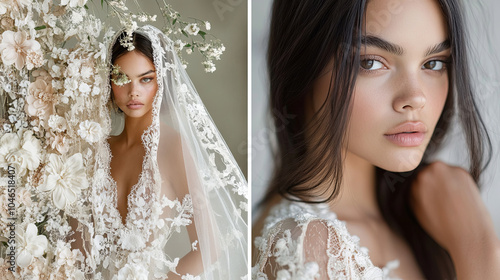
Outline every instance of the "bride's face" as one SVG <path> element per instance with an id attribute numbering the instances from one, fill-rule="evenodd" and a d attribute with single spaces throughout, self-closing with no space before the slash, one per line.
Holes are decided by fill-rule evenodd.
<path id="1" fill-rule="evenodd" d="M 410 171 L 417 167 L 421 160 L 443 109 L 448 93 L 448 76 L 446 63 L 450 55 L 447 26 L 437 1 L 431 0 L 412 1 L 408 0 L 395 1 L 371 0 L 367 4 L 365 28 L 363 32 L 365 39 L 360 51 L 361 64 L 355 87 L 352 104 L 352 112 L 347 133 L 347 154 L 359 157 L 382 169 L 398 172 Z M 316 109 L 324 102 L 330 81 L 330 74 L 318 78 L 314 87 L 314 102 Z"/>
<path id="2" fill-rule="evenodd" d="M 129 83 L 122 85 L 116 85 L 113 81 L 111 84 L 113 94 L 116 105 L 128 116 L 138 118 L 142 117 L 151 111 L 154 98 L 158 88 L 155 69 L 153 62 L 143 54 L 134 50 L 135 51 L 128 52 L 115 60 L 115 65 L 119 66 L 121 72 L 127 76 L 130 81 Z"/>

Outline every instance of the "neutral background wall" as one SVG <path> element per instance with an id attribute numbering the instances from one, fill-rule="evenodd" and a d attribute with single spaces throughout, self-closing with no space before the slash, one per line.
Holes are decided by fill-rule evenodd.
<path id="1" fill-rule="evenodd" d="M 481 1 L 467 1 L 466 6 L 469 15 L 468 22 L 471 32 L 471 41 L 475 51 L 471 60 L 477 83 L 478 100 L 479 106 L 492 140 L 493 148 L 493 158 L 482 179 L 482 196 L 492 216 L 498 236 L 500 237 L 500 205 L 498 201 L 500 194 L 500 69 L 497 65 L 500 61 L 496 53 L 500 48 L 500 29 L 492 27 L 500 25 L 500 17 L 492 17 L 500 11 L 500 2 L 493 0 L 483 0 Z M 252 202 L 253 206 L 259 201 L 266 189 L 272 169 L 272 156 L 268 140 L 271 133 L 268 128 L 269 121 L 268 90 L 265 55 L 269 24 L 269 14 L 272 1 L 252 1 L 252 143 Z M 452 165 L 466 166 L 466 158 L 465 145 L 456 125 L 449 134 L 447 147 L 441 151 L 438 158 Z M 258 214 L 258 210 L 254 207 L 253 218 Z"/>
<path id="2" fill-rule="evenodd" d="M 215 61 L 217 69 L 214 73 L 205 73 L 204 68 L 201 64 L 202 56 L 196 53 L 182 56 L 188 61 L 187 71 L 201 98 L 244 174 L 247 176 L 247 152 L 246 148 L 247 134 L 247 0 L 167 0 L 167 2 L 186 19 L 190 17 L 202 20 L 208 20 L 212 27 L 209 32 L 221 40 L 225 46 L 226 50 L 219 61 Z M 155 0 L 144 0 L 139 2 L 142 10 L 150 14 L 158 14 L 157 22 L 151 24 L 159 28 L 162 28 L 163 21 L 160 17 L 158 6 Z M 88 2 L 88 6 L 96 12 L 104 22 L 108 16 L 106 7 L 102 9 L 99 1 Z M 134 1 L 127 1 L 127 6 L 133 11 L 137 11 Z"/>

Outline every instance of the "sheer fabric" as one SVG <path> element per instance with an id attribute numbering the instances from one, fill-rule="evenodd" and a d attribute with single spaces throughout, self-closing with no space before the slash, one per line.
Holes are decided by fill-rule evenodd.
<path id="1" fill-rule="evenodd" d="M 350 235 L 346 227 L 345 222 L 338 220 L 335 214 L 329 210 L 328 206 L 323 204 L 315 205 L 284 200 L 274 207 L 265 221 L 262 236 L 255 238 L 254 244 L 258 254 L 258 259 L 252 270 L 252 279 L 258 280 L 277 279 L 302 279 L 306 280 L 325 279 L 394 279 L 392 270 L 399 266 L 399 262 L 395 260 L 390 262 L 382 269 L 373 265 L 368 254 L 368 249 L 359 246 L 359 237 Z"/>
<path id="2" fill-rule="evenodd" d="M 247 226 L 245 221 L 247 204 L 247 183 L 225 143 L 205 108 L 174 50 L 174 43 L 159 30 L 151 26 L 145 26 L 136 31 L 146 36 L 152 42 L 154 62 L 158 84 L 158 91 L 153 102 L 153 122 L 141 137 L 145 152 L 138 183 L 132 187 L 128 199 L 128 212 L 124 224 L 117 208 L 117 186 L 110 173 L 111 150 L 106 140 L 98 143 L 96 149 L 96 161 L 92 189 L 93 221 L 93 235 L 87 242 L 91 252 L 90 265 L 93 269 L 93 279 L 166 279 L 168 273 L 183 279 L 240 279 L 247 276 Z M 179 273 L 177 269 L 183 257 L 188 255 L 202 262 L 202 273 L 197 272 L 196 265 L 188 266 L 188 273 Z M 119 134 L 123 120 L 118 114 L 112 118 L 101 112 L 107 119 L 105 130 L 108 134 L 113 131 Z"/>

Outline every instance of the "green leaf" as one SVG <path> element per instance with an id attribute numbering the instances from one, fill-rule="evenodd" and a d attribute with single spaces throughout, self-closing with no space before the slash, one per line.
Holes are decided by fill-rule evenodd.
<path id="1" fill-rule="evenodd" d="M 87 5 L 84 5 L 84 7 L 87 11 L 89 9 Z"/>
<path id="2" fill-rule="evenodd" d="M 103 9 L 104 0 L 101 0 L 101 6 Z"/>
<path id="3" fill-rule="evenodd" d="M 172 23 L 172 25 L 175 25 L 176 21 L 177 23 L 177 18 L 175 18 Z"/>
<path id="4" fill-rule="evenodd" d="M 189 37 L 187 33 L 183 30 L 182 31 L 181 30 L 182 34 L 186 36 L 187 37 Z"/>
<path id="5" fill-rule="evenodd" d="M 187 48 L 191 47 L 191 44 L 186 44 L 185 47 Z"/>
<path id="6" fill-rule="evenodd" d="M 34 29 L 38 31 L 38 30 L 42 30 L 47 28 L 46 27 L 45 25 L 40 25 L 42 26 L 38 26 L 34 28 Z"/>

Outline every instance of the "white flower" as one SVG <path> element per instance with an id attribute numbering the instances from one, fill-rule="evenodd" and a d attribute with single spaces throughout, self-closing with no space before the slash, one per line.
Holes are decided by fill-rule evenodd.
<path id="1" fill-rule="evenodd" d="M 187 44 L 179 39 L 175 41 L 174 44 L 174 49 L 177 51 L 181 51 L 184 47 Z"/>
<path id="2" fill-rule="evenodd" d="M 48 242 L 47 238 L 42 235 L 38 235 L 38 230 L 34 223 L 29 223 L 25 231 L 19 227 L 16 231 L 17 238 L 18 252 L 17 262 L 20 267 L 24 268 L 30 265 L 34 257 L 41 257 L 44 253 L 47 248 Z"/>
<path id="3" fill-rule="evenodd" d="M 93 143 L 98 141 L 101 138 L 102 132 L 101 126 L 98 123 L 87 120 L 83 121 L 85 122 L 80 123 L 78 132 L 77 132 L 80 137 L 89 143 Z"/>
<path id="4" fill-rule="evenodd" d="M 0 139 L 0 165 L 5 166 L 6 168 L 7 165 L 6 156 L 20 148 L 20 140 L 17 134 L 13 133 L 5 133 Z"/>
<path id="5" fill-rule="evenodd" d="M 179 258 L 175 258 L 173 262 L 167 260 L 166 262 L 165 260 L 165 264 L 168 268 L 170 272 L 171 271 L 177 274 L 176 269 L 178 265 L 179 261 Z"/>
<path id="6" fill-rule="evenodd" d="M 210 30 L 211 28 L 211 26 L 210 22 L 206 21 L 205 22 L 205 26 L 206 30 Z"/>
<path id="7" fill-rule="evenodd" d="M 199 280 L 201 279 L 200 276 L 194 276 L 190 274 L 185 274 L 187 275 L 183 275 L 181 279 L 184 280 Z"/>
<path id="8" fill-rule="evenodd" d="M 2 60 L 5 65 L 10 65 L 15 64 L 16 69 L 20 70 L 24 67 L 27 55 L 29 51 L 38 51 L 40 48 L 40 44 L 35 40 L 31 39 L 27 40 L 27 35 L 25 31 L 21 31 L 15 32 L 8 30 L 2 33 L 2 40 L 0 44 L 0 48 L 1 56 Z"/>
<path id="9" fill-rule="evenodd" d="M 74 249 L 73 251 L 69 248 L 65 246 L 62 246 L 64 247 L 58 251 L 60 252 L 56 252 L 56 257 L 58 266 L 66 265 L 72 267 L 75 265 L 77 258 L 77 249 Z"/>
<path id="10" fill-rule="evenodd" d="M 122 231 L 119 236 L 120 236 L 120 239 L 118 243 L 121 244 L 121 247 L 126 250 L 132 251 L 136 251 L 141 249 L 145 247 L 145 241 L 141 234 L 138 233 L 134 231 Z"/>
<path id="11" fill-rule="evenodd" d="M 196 23 L 189 23 L 184 29 L 184 31 L 190 35 L 192 35 L 196 36 L 200 30 L 200 29 Z"/>
<path id="12" fill-rule="evenodd" d="M 15 164 L 19 169 L 19 175 L 23 176 L 27 170 L 34 170 L 38 167 L 40 163 L 41 143 L 37 138 L 33 136 L 32 131 L 29 130 L 24 132 L 22 139 L 16 133 L 10 133 L 4 134 L 0 140 L 0 165 L 5 166 L 9 163 Z"/>
<path id="13" fill-rule="evenodd" d="M 32 70 L 33 68 L 37 68 L 41 67 L 44 63 L 45 61 L 43 58 L 43 53 L 39 50 L 35 51 L 30 49 L 30 50 L 27 51 L 26 60 L 26 66 L 28 70 Z"/>
<path id="14" fill-rule="evenodd" d="M 66 160 L 61 156 L 54 154 L 50 154 L 47 166 L 47 174 L 45 181 L 45 183 L 38 188 L 41 191 L 51 191 L 54 204 L 60 209 L 63 209 L 70 204 L 74 203 L 82 190 L 88 188 L 88 182 L 86 176 L 81 153 L 77 153 Z"/>
<path id="15" fill-rule="evenodd" d="M 192 50 L 193 49 L 190 48 L 186 49 L 186 53 L 189 54 L 193 53 L 192 52 Z"/>
<path id="16" fill-rule="evenodd" d="M 90 93 L 91 89 L 89 85 L 85 83 L 81 83 L 79 87 L 80 94 L 81 93 L 85 95 L 89 95 L 87 94 Z"/>
<path id="17" fill-rule="evenodd" d="M 58 115 L 52 115 L 49 117 L 48 124 L 50 128 L 52 128 L 53 131 L 58 132 L 63 132 L 67 130 L 67 123 L 66 119 Z"/>
<path id="18" fill-rule="evenodd" d="M 79 7 L 83 7 L 86 4 L 87 0 L 61 0 L 61 4 L 59 5 L 63 6 L 68 5 L 68 3 L 71 8 Z"/>
<path id="19" fill-rule="evenodd" d="M 145 265 L 135 264 L 131 264 L 127 263 L 125 266 L 118 271 L 117 280 L 147 280 L 148 278 L 149 271 L 143 266 Z"/>

